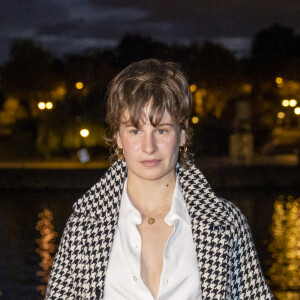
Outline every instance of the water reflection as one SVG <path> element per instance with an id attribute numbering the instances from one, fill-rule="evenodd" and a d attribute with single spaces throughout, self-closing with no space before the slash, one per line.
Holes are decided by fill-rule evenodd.
<path id="1" fill-rule="evenodd" d="M 37 223 L 36 228 L 40 233 L 41 237 L 36 241 L 39 247 L 35 250 L 39 255 L 41 259 L 39 266 L 43 269 L 36 272 L 39 277 L 40 277 L 41 285 L 37 286 L 37 289 L 40 293 L 43 298 L 46 293 L 46 288 L 49 277 L 52 264 L 54 259 L 54 255 L 57 248 L 57 244 L 55 244 L 55 240 L 58 234 L 55 232 L 53 224 L 52 225 L 53 216 L 52 212 L 48 209 L 44 209 L 42 212 L 38 213 L 39 220 Z"/>
<path id="2" fill-rule="evenodd" d="M 272 219 L 271 231 L 272 239 L 269 245 L 269 249 L 272 254 L 271 266 L 268 272 L 270 279 L 270 284 L 273 289 L 275 297 L 280 300 L 287 299 L 297 300 L 300 299 L 300 295 L 299 291 L 300 287 L 300 198 L 296 199 L 291 196 L 287 197 L 281 196 L 274 202 L 274 211 Z"/>

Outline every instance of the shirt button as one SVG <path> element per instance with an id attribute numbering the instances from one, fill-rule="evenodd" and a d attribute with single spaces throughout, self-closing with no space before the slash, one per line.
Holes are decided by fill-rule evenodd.
<path id="1" fill-rule="evenodd" d="M 137 281 L 137 276 L 134 275 L 133 278 L 134 281 Z"/>
<path id="2" fill-rule="evenodd" d="M 132 248 L 135 249 L 139 248 L 138 247 L 138 245 L 136 244 L 132 244 Z"/>

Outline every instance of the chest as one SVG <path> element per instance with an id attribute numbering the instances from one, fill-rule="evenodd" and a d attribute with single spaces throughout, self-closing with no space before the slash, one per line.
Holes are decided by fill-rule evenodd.
<path id="1" fill-rule="evenodd" d="M 169 239 L 172 234 L 173 230 L 173 226 L 170 226 L 163 221 L 163 219 L 157 219 L 154 224 L 150 225 L 145 221 L 137 227 L 141 237 L 141 259 L 140 274 L 143 281 L 150 291 L 152 295 L 156 298 L 158 292 L 162 270 L 163 268 L 164 250 Z"/>
<path id="2" fill-rule="evenodd" d="M 154 224 L 150 225 L 146 222 L 141 223 L 143 224 L 136 226 L 139 232 L 141 237 L 141 271 L 143 271 L 143 268 L 147 268 L 150 273 L 153 269 L 157 269 L 161 271 L 163 262 L 163 257 L 164 249 L 168 240 L 172 234 L 174 227 L 169 225 L 165 223 L 163 219 L 158 219 Z"/>
<path id="3" fill-rule="evenodd" d="M 165 246 L 172 233 L 174 229 L 174 226 L 170 226 L 165 223 L 163 219 L 157 219 L 155 223 L 150 226 L 147 221 L 142 222 L 142 224 L 138 225 L 137 228 L 141 237 L 142 244 L 141 247 L 141 254 L 146 257 L 150 259 L 153 257 L 162 257 Z"/>

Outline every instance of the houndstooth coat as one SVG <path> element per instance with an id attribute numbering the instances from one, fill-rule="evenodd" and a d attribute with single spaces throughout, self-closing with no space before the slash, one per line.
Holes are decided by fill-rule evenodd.
<path id="1" fill-rule="evenodd" d="M 231 203 L 216 196 L 200 171 L 193 165 L 188 171 L 178 166 L 176 167 L 191 222 L 193 238 L 195 246 L 199 267 L 203 300 L 230 299 L 274 299 L 263 277 L 247 222 L 241 212 Z M 127 175 L 126 162 L 116 162 L 87 193 L 74 204 L 74 211 L 67 223 L 51 272 L 46 295 L 46 300 L 60 300 L 103 299 L 105 276 L 113 241 L 115 231 L 118 220 L 118 216 L 124 181 Z"/>

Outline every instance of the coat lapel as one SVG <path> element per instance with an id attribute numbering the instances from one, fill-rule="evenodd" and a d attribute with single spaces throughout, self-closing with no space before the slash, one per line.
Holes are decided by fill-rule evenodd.
<path id="1" fill-rule="evenodd" d="M 230 232 L 226 225 L 230 221 L 226 212 L 221 209 L 220 200 L 216 196 L 200 171 L 193 165 L 189 170 L 185 170 L 179 167 L 177 169 L 183 193 L 191 221 L 193 238 L 197 255 L 201 280 L 202 297 L 206 300 L 211 299 L 226 299 L 226 293 L 227 271 Z"/>
<path id="2" fill-rule="evenodd" d="M 114 236 L 118 220 L 120 203 L 123 189 L 124 180 L 128 174 L 125 162 L 117 162 L 111 166 L 97 184 L 96 184 L 80 199 L 74 205 L 74 211 L 78 213 L 86 215 L 86 228 L 81 228 L 84 232 L 86 264 L 85 267 L 85 299 L 103 299 L 104 295 L 104 289 L 105 277 Z"/>

